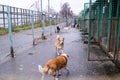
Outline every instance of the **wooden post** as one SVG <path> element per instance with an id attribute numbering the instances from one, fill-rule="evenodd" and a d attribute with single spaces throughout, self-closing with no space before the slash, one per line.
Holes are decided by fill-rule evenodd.
<path id="1" fill-rule="evenodd" d="M 22 8 L 21 11 L 21 23 L 23 26 L 22 15 Z"/>
<path id="2" fill-rule="evenodd" d="M 29 19 L 28 20 L 30 25 L 30 10 L 28 10 L 28 17 Z"/>
<path id="3" fill-rule="evenodd" d="M 16 27 L 15 16 L 16 15 L 15 11 L 15 7 L 13 7 L 13 11 L 14 19 L 13 17 L 14 21 L 13 27 Z"/>
<path id="4" fill-rule="evenodd" d="M 16 13 L 17 17 L 17 27 L 18 25 L 18 8 L 16 8 L 17 13 L 16 11 L 17 15 Z"/>
<path id="5" fill-rule="evenodd" d="M 27 13 L 27 9 L 25 9 L 25 13 L 26 21 L 25 21 L 27 25 L 28 23 L 27 22 L 27 18 L 28 14 Z"/>
<path id="6" fill-rule="evenodd" d="M 24 24 L 22 25 L 25 25 L 25 9 L 23 9 L 23 16 Z"/>
<path id="7" fill-rule="evenodd" d="M 3 11 L 3 25 L 5 29 L 5 16 L 4 5 L 2 5 Z"/>
<path id="8" fill-rule="evenodd" d="M 10 6 L 10 14 L 11 24 L 11 28 L 12 26 L 12 13 L 11 15 L 12 11 Z"/>

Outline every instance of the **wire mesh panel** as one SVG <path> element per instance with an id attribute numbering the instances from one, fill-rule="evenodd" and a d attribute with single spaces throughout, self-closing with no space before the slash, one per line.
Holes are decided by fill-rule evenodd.
<path id="1" fill-rule="evenodd" d="M 117 21 L 116 19 L 117 7 L 118 9 L 117 4 L 118 0 L 90 0 L 90 8 L 89 10 L 90 14 L 89 18 L 90 16 L 89 32 L 88 50 L 88 60 L 105 60 L 103 61 L 110 60 L 114 60 L 114 57 L 115 55 L 113 51 L 114 51 L 114 47 L 115 33 Z"/>
<path id="2" fill-rule="evenodd" d="M 79 21 L 79 26 L 81 33 L 84 29 L 84 13 L 83 10 L 79 16 L 78 23 Z"/>
<path id="3" fill-rule="evenodd" d="M 89 3 L 84 3 L 84 24 L 83 33 L 83 37 L 84 43 L 88 43 L 88 38 L 89 26 Z"/>
<path id="4" fill-rule="evenodd" d="M 117 2 L 117 8 L 118 6 L 116 16 L 117 16 L 116 19 L 116 24 L 117 22 L 116 26 L 115 37 L 114 42 L 115 46 L 114 47 L 115 61 L 118 67 L 120 68 L 120 1 Z"/>
<path id="5" fill-rule="evenodd" d="M 117 33 L 116 36 L 116 41 L 115 39 L 116 43 L 115 41 L 116 45 L 115 50 L 114 52 L 116 53 L 114 53 L 115 55 L 115 59 L 117 63 L 115 63 L 119 66 L 117 67 L 120 67 L 120 15 L 119 16 L 119 22 L 118 20 L 119 24 L 119 25 L 118 25 L 116 33 Z"/>
<path id="6" fill-rule="evenodd" d="M 119 29 L 118 28 L 119 32 L 118 33 L 119 35 L 118 35 L 118 51 L 117 50 L 118 58 L 117 57 L 119 64 L 120 65 L 120 24 L 119 24 Z M 119 23 L 120 23 L 120 18 L 119 18 Z M 120 17 L 120 14 L 119 17 Z M 120 67 L 120 66 L 119 67 Z"/>

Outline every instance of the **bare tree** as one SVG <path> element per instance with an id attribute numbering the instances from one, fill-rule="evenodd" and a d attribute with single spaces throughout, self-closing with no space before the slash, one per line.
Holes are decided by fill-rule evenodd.
<path id="1" fill-rule="evenodd" d="M 35 7 L 38 12 L 41 12 L 40 4 L 39 0 L 37 1 L 35 1 Z"/>
<path id="2" fill-rule="evenodd" d="M 57 14 L 57 13 L 53 8 L 49 8 L 49 14 L 51 14 L 53 16 Z"/>
<path id="3" fill-rule="evenodd" d="M 66 18 L 74 16 L 73 15 L 73 10 L 72 12 L 70 5 L 69 7 L 69 2 L 68 4 L 67 2 L 63 4 L 61 8 L 60 13 L 62 16 Z"/>
<path id="4" fill-rule="evenodd" d="M 70 6 L 68 2 L 67 2 L 63 4 L 60 11 L 60 15 L 64 17 L 65 19 L 66 17 L 66 26 L 68 26 L 68 18 L 73 18 L 73 11 L 72 11 Z"/>

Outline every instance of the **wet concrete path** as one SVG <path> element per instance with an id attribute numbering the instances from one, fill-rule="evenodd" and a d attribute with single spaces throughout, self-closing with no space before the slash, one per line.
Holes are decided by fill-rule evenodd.
<path id="1" fill-rule="evenodd" d="M 64 51 L 65 53 L 69 54 L 70 57 L 68 62 L 68 66 L 67 66 L 70 72 L 70 73 L 68 76 L 66 72 L 67 71 L 61 70 L 62 75 L 59 78 L 59 80 L 120 80 L 120 74 L 118 70 L 113 63 L 109 61 L 103 62 L 93 61 L 95 62 L 89 61 L 87 59 L 87 45 L 82 42 L 81 38 L 81 34 L 77 29 L 73 28 L 72 27 L 69 31 L 65 32 L 66 31 L 61 31 L 60 33 L 52 35 L 53 36 L 48 36 L 47 40 L 40 42 L 36 45 L 27 49 L 28 50 L 22 51 L 19 53 L 17 53 L 15 58 L 0 64 L 0 80 L 40 80 L 41 76 L 41 75 L 38 70 L 38 66 L 39 64 L 43 66 L 47 60 L 48 60 L 56 56 L 56 53 L 54 44 L 56 36 L 59 34 L 59 35 L 64 37 L 65 38 L 65 42 Z M 47 75 L 46 76 L 44 80 L 53 80 L 51 76 Z"/>

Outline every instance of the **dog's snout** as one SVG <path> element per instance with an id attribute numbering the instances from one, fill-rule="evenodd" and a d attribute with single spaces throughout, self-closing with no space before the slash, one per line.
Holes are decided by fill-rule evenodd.
<path id="1" fill-rule="evenodd" d="M 64 39 L 60 39 L 60 43 L 63 44 L 64 43 Z"/>
<path id="2" fill-rule="evenodd" d="M 64 42 L 65 41 L 61 41 L 60 44 L 63 44 Z"/>

